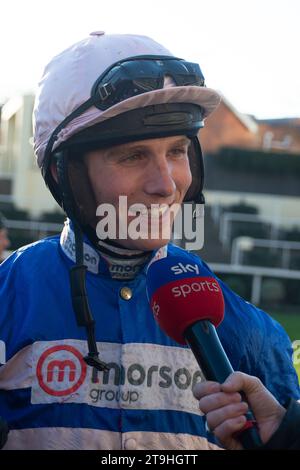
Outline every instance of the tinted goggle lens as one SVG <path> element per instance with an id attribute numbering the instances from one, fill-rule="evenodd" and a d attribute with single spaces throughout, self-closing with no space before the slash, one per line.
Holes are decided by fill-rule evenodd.
<path id="1" fill-rule="evenodd" d="M 133 60 L 135 59 L 118 63 L 100 77 L 93 86 L 92 93 L 95 106 L 102 110 L 107 109 L 120 102 L 134 96 L 151 91 L 163 88 L 165 76 L 170 76 L 177 86 L 186 86 L 190 85 L 197 86 L 205 86 L 204 79 L 199 65 L 178 59 L 145 59 Z"/>

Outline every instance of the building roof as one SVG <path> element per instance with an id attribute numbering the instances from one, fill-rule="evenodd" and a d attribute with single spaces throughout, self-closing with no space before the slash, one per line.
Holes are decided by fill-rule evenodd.
<path id="1" fill-rule="evenodd" d="M 231 103 L 223 96 L 222 95 L 222 100 L 224 104 L 228 107 L 231 112 L 235 114 L 235 115 L 239 120 L 250 132 L 257 133 L 259 127 L 256 121 L 252 116 L 245 114 L 241 113 L 234 107 L 232 103 Z"/>

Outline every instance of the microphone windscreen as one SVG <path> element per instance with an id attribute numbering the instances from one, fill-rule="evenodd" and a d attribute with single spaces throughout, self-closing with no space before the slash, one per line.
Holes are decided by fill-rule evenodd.
<path id="1" fill-rule="evenodd" d="M 150 264 L 148 268 L 146 285 L 148 298 L 152 311 L 157 322 L 165 333 L 179 343 L 186 344 L 184 337 L 184 333 L 187 328 L 199 320 L 208 320 L 216 327 L 220 324 L 224 316 L 224 301 L 221 287 L 217 281 L 206 268 L 199 263 L 190 260 L 182 256 L 168 257 L 156 261 Z"/>

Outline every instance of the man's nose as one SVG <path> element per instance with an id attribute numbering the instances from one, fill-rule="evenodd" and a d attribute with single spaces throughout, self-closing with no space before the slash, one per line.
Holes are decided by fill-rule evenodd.
<path id="1" fill-rule="evenodd" d="M 149 168 L 147 168 L 148 173 L 144 188 L 146 193 L 153 195 L 157 195 L 163 197 L 169 197 L 173 195 L 176 189 L 176 185 L 173 177 L 172 168 L 172 164 L 170 164 L 166 158 L 160 158 L 154 160 Z"/>

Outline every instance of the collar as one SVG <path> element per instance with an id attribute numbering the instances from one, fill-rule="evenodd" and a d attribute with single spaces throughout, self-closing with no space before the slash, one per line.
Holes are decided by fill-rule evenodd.
<path id="1" fill-rule="evenodd" d="M 118 264 L 114 261 L 113 268 L 108 258 L 93 246 L 86 236 L 84 235 L 83 247 L 84 259 L 84 264 L 87 268 L 88 271 L 94 274 L 102 274 L 113 279 L 124 280 L 133 279 L 135 272 L 133 274 L 132 270 L 136 270 L 137 274 L 141 272 L 145 273 L 149 265 L 156 260 L 167 257 L 168 251 L 168 244 L 149 254 L 149 261 L 147 262 L 148 255 L 145 258 L 143 268 L 139 269 L 129 263 L 122 263 Z M 75 237 L 71 221 L 67 219 L 64 225 L 60 238 L 60 246 L 64 254 L 75 264 Z M 132 253 L 136 253 L 134 249 Z"/>

